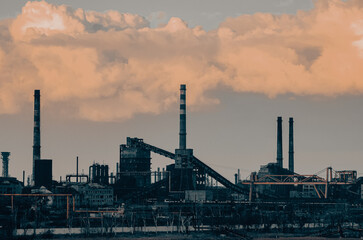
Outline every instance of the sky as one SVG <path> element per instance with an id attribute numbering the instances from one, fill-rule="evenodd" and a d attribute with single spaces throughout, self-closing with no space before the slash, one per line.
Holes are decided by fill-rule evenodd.
<path id="1" fill-rule="evenodd" d="M 288 118 L 293 116 L 295 123 L 295 171 L 301 174 L 312 174 L 330 166 L 335 170 L 357 170 L 359 176 L 363 176 L 363 113 L 362 109 L 363 95 L 363 2 L 359 0 L 223 0 L 176 1 L 172 0 L 95 1 L 89 0 L 67 1 L 35 1 L 5 0 L 0 3 L 0 151 L 11 151 L 9 170 L 10 175 L 22 179 L 22 170 L 31 175 L 33 128 L 33 89 L 41 89 L 41 150 L 43 159 L 53 159 L 53 179 L 75 172 L 75 159 L 79 155 L 81 169 L 86 173 L 93 162 L 108 164 L 113 172 L 119 159 L 119 145 L 126 143 L 126 137 L 138 137 L 153 145 L 173 152 L 178 145 L 178 100 L 180 84 L 187 84 L 187 146 L 194 149 L 195 156 L 231 180 L 239 167 L 243 179 L 262 165 L 276 161 L 276 118 L 283 116 L 284 164 L 287 168 L 288 150 Z M 152 154 L 152 169 L 162 168 L 173 161 Z"/>

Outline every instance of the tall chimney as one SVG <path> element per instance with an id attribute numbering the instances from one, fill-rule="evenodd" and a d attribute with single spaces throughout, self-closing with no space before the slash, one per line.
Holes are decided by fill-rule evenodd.
<path id="1" fill-rule="evenodd" d="M 179 145 L 179 149 L 186 149 L 186 86 L 185 84 L 181 84 L 180 87 L 180 122 Z"/>
<path id="2" fill-rule="evenodd" d="M 5 178 L 9 177 L 8 173 L 8 169 L 9 159 L 10 152 L 1 152 L 2 159 L 3 163 L 3 174 L 2 174 Z"/>
<path id="3" fill-rule="evenodd" d="M 289 120 L 289 171 L 294 172 L 294 143 L 293 124 L 294 122 L 292 117 L 290 117 Z"/>
<path id="4" fill-rule="evenodd" d="M 33 142 L 33 168 L 32 181 L 34 185 L 35 179 L 35 161 L 41 159 L 41 154 L 40 147 L 41 149 L 40 142 L 40 90 L 34 90 L 34 123 Z"/>
<path id="5" fill-rule="evenodd" d="M 78 183 L 79 176 L 78 178 L 79 175 L 78 168 L 78 157 L 77 155 L 76 162 L 76 182 Z"/>
<path id="6" fill-rule="evenodd" d="M 283 161 L 282 144 L 282 117 L 278 117 L 277 120 L 277 159 L 276 157 L 278 166 L 282 168 L 283 166 Z"/>

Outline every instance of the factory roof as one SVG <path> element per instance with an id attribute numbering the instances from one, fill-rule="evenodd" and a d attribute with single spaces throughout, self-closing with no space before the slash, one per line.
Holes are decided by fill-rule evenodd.
<path id="1" fill-rule="evenodd" d="M 0 177 L 0 184 L 21 184 L 21 182 L 16 179 L 17 178 L 11 177 Z"/>

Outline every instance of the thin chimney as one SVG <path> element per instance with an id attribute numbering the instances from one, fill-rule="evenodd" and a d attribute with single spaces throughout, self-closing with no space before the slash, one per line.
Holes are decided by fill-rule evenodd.
<path id="1" fill-rule="evenodd" d="M 289 120 L 289 170 L 292 172 L 294 172 L 294 140 L 293 125 L 294 121 L 292 117 L 290 117 Z"/>
<path id="2" fill-rule="evenodd" d="M 185 84 L 181 84 L 180 87 L 180 122 L 179 145 L 179 149 L 186 149 L 186 86 Z"/>
<path id="3" fill-rule="evenodd" d="M 41 150 L 40 139 L 40 90 L 35 90 L 34 93 L 34 123 L 33 142 L 33 166 L 32 179 L 33 185 L 35 182 L 35 161 L 41 159 L 41 153 L 40 148 Z"/>
<path id="4" fill-rule="evenodd" d="M 76 181 L 78 184 L 79 178 L 78 165 L 79 161 L 78 163 L 79 160 L 77 155 L 76 162 Z"/>
<path id="5" fill-rule="evenodd" d="M 281 116 L 277 118 L 277 159 L 276 157 L 278 166 L 282 168 L 283 166 L 283 160 L 282 143 L 282 118 Z"/>

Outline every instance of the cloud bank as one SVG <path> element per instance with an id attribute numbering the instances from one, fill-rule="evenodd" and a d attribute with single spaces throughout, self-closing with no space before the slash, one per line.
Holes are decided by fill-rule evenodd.
<path id="1" fill-rule="evenodd" d="M 206 92 L 223 87 L 242 93 L 247 92 L 261 93 L 271 97 L 281 94 L 336 96 L 346 94 L 363 94 L 363 2 L 359 0 L 320 0 L 315 2 L 315 8 L 309 11 L 301 11 L 294 15 L 275 15 L 260 13 L 225 19 L 216 30 L 206 32 L 200 27 L 191 28 L 181 19 L 172 17 L 165 26 L 151 28 L 149 22 L 142 16 L 114 11 L 110 11 L 102 13 L 71 8 L 63 5 L 54 5 L 44 2 L 28 2 L 17 17 L 0 21 L 0 114 L 12 114 L 20 112 L 25 103 L 31 102 L 33 89 L 40 89 L 44 99 L 42 104 L 64 106 L 64 112 L 75 117 L 96 121 L 117 121 L 131 118 L 136 114 L 158 114 L 169 109 L 177 103 L 179 84 L 186 83 L 188 87 L 188 105 L 195 108 L 218 103 L 218 99 L 209 98 Z"/>

